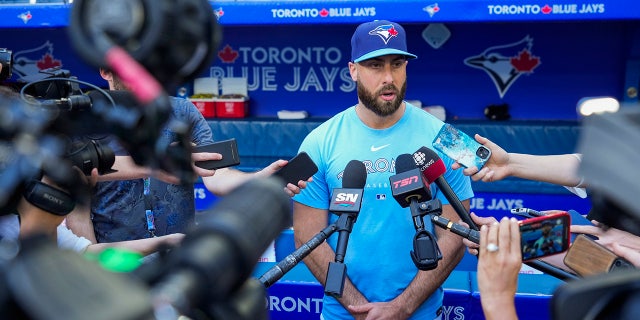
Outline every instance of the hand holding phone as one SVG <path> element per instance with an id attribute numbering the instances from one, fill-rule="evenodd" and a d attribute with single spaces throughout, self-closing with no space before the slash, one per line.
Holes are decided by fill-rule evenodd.
<path id="1" fill-rule="evenodd" d="M 297 185 L 300 180 L 306 181 L 318 171 L 318 167 L 309 156 L 306 152 L 300 152 L 300 153 L 290 160 L 289 160 L 287 164 L 279 170 L 274 173 L 274 175 L 284 181 L 285 185 L 291 183 Z"/>
<path id="2" fill-rule="evenodd" d="M 537 217 L 519 221 L 522 253 L 522 261 L 532 260 L 552 255 L 566 251 L 569 246 L 569 238 L 570 216 L 566 211 L 553 214 Z M 445 218 L 440 216 L 432 215 L 431 220 L 435 225 L 459 235 L 468 240 L 479 245 L 480 239 L 480 232 L 469 228 L 461 224 L 452 222 Z"/>
<path id="3" fill-rule="evenodd" d="M 570 238 L 570 233 L 569 228 L 571 223 L 569 213 L 565 212 L 562 212 L 553 214 L 526 219 L 519 222 L 521 235 L 522 259 L 524 261 L 532 260 L 560 253 L 565 251 L 569 248 Z"/>
<path id="4" fill-rule="evenodd" d="M 620 257 L 599 243 L 583 234 L 581 234 L 576 237 L 574 242 L 568 250 L 563 260 L 564 263 L 582 277 L 605 273 L 619 269 L 630 269 L 634 266 L 625 259 Z"/>
<path id="5" fill-rule="evenodd" d="M 208 170 L 217 169 L 233 166 L 240 164 L 240 160 L 238 152 L 236 140 L 234 139 L 221 141 L 206 145 L 198 146 L 193 149 L 193 153 L 203 152 L 218 153 L 222 155 L 222 160 L 195 161 L 195 165 Z"/>
<path id="6" fill-rule="evenodd" d="M 492 152 L 487 148 L 476 141 L 471 137 L 449 124 L 445 123 L 432 142 L 433 147 L 457 162 L 466 168 L 469 168 L 475 166 L 480 170 L 490 157 Z"/>

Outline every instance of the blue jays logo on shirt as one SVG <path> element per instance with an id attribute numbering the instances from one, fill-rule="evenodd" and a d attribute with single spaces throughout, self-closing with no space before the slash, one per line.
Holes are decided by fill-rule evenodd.
<path id="1" fill-rule="evenodd" d="M 501 99 L 510 87 L 522 74 L 531 74 L 536 67 L 541 63 L 540 58 L 532 54 L 533 39 L 528 36 L 517 42 L 503 45 L 491 46 L 478 55 L 466 58 L 463 62 L 468 66 L 485 71 L 492 79 L 496 87 Z"/>
<path id="2" fill-rule="evenodd" d="M 387 25 L 383 25 L 379 26 L 372 30 L 367 34 L 372 35 L 376 35 L 380 37 L 384 42 L 386 44 L 388 44 L 389 40 L 394 37 L 398 36 L 398 31 L 395 29 L 393 25 L 389 24 Z"/>

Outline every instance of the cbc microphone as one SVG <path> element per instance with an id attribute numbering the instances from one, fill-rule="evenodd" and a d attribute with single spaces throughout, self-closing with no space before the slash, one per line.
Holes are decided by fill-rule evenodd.
<path id="1" fill-rule="evenodd" d="M 346 274 L 346 265 L 343 263 L 346 252 L 349 236 L 361 207 L 362 197 L 367 175 L 366 168 L 362 162 L 355 160 L 351 160 L 347 165 L 344 171 L 342 179 L 343 183 L 343 188 L 338 188 L 333 190 L 329 211 L 340 216 L 336 222 L 338 233 L 338 237 L 335 254 L 335 261 L 329 263 L 325 285 L 325 293 L 339 299 L 342 295 Z"/>
<path id="2" fill-rule="evenodd" d="M 428 183 L 435 182 L 438 187 L 443 193 L 460 218 L 474 230 L 479 230 L 478 226 L 472 220 L 468 212 L 443 176 L 446 171 L 446 166 L 440 157 L 432 150 L 424 146 L 413 153 L 413 159 L 427 181 Z"/>

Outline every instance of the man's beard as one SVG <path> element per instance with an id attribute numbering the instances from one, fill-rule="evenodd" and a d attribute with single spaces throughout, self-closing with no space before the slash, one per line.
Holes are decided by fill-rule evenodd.
<path id="1" fill-rule="evenodd" d="M 127 90 L 127 88 L 120 78 L 115 75 L 113 75 L 112 86 L 113 86 L 113 90 Z"/>
<path id="2" fill-rule="evenodd" d="M 406 92 L 406 81 L 403 85 L 399 93 L 394 85 L 390 84 L 380 89 L 377 93 L 373 94 L 362 85 L 361 82 L 357 82 L 357 93 L 360 100 L 365 107 L 381 117 L 389 116 L 399 109 L 404 99 Z M 393 91 L 396 95 L 395 99 L 391 101 L 378 102 L 377 99 L 383 91 Z"/>

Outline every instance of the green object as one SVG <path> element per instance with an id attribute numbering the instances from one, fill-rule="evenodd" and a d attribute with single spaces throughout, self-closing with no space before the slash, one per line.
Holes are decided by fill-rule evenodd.
<path id="1" fill-rule="evenodd" d="M 114 272 L 131 272 L 140 266 L 142 255 L 132 251 L 114 248 L 107 248 L 97 254 L 90 254 L 86 256 L 91 260 L 94 260 L 106 270 Z"/>

